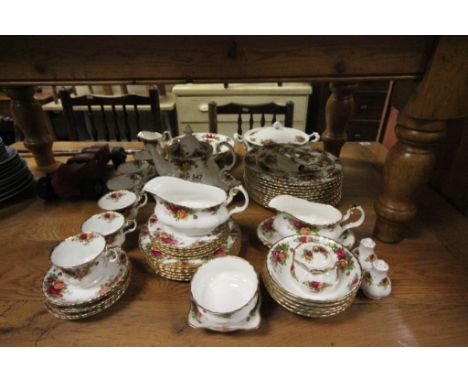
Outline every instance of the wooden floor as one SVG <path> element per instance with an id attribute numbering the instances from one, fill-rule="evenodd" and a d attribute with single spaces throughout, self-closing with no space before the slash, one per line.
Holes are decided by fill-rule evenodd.
<path id="1" fill-rule="evenodd" d="M 185 322 L 189 307 L 189 285 L 165 280 L 151 273 L 137 247 L 137 232 L 130 236 L 127 248 L 133 263 L 133 280 L 122 300 L 102 314 L 79 322 L 67 322 L 54 318 L 43 308 L 40 287 L 43 276 L 49 266 L 49 251 L 59 240 L 78 231 L 82 221 L 99 210 L 96 203 L 62 201 L 48 202 L 32 197 L 0 208 L 0 345 L 79 346 L 83 345 L 200 346 L 341 346 L 348 345 L 365 346 L 468 345 L 468 294 L 467 259 L 468 221 L 430 189 L 424 189 L 418 201 L 420 216 L 409 229 L 409 238 L 398 244 L 377 244 L 378 255 L 389 263 L 394 293 L 388 298 L 379 302 L 366 299 L 359 293 L 355 303 L 343 314 L 328 319 L 308 319 L 297 316 L 285 310 L 273 301 L 263 288 L 262 325 L 257 331 L 228 334 L 221 334 L 189 328 Z M 363 205 L 367 215 L 366 223 L 354 232 L 359 238 L 371 235 L 375 219 L 373 200 L 382 188 L 382 164 L 386 151 L 378 144 L 364 145 L 349 142 L 341 153 L 345 167 L 344 197 L 340 205 L 342 210 L 354 204 Z M 242 227 L 243 239 L 242 253 L 260 272 L 267 250 L 256 238 L 255 231 L 259 222 L 273 213 L 251 202 L 248 210 L 234 218 Z M 154 204 L 149 204 L 140 212 L 139 221 L 144 222 L 151 212 Z M 55 143 L 55 149 L 71 147 L 71 143 Z"/>

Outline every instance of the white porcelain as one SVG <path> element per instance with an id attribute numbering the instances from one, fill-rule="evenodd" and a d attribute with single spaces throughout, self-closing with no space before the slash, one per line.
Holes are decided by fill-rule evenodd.
<path id="1" fill-rule="evenodd" d="M 143 194 L 139 196 L 132 191 L 124 190 L 119 190 L 110 192 L 104 195 L 98 200 L 98 204 L 99 208 L 109 211 L 115 211 L 121 213 L 126 219 L 131 220 L 136 218 L 139 209 L 144 206 L 147 202 L 147 195 Z"/>
<path id="2" fill-rule="evenodd" d="M 243 134 L 242 136 L 237 133 L 233 134 L 236 141 L 243 142 L 248 150 L 250 150 L 254 147 L 275 144 L 290 144 L 303 145 L 309 142 L 315 142 L 320 139 L 320 135 L 315 132 L 309 135 L 302 131 L 297 129 L 282 126 L 281 122 L 276 122 L 270 127 L 261 127 L 252 129 Z"/>
<path id="3" fill-rule="evenodd" d="M 244 320 L 233 322 L 229 321 L 224 323 L 215 323 L 210 320 L 210 318 L 205 315 L 198 309 L 197 305 L 192 302 L 187 321 L 189 326 L 198 329 L 206 329 L 219 332 L 231 332 L 241 330 L 253 330 L 259 328 L 261 321 L 260 311 L 261 303 L 261 298 L 259 295 L 256 305 L 247 316 Z"/>
<path id="4" fill-rule="evenodd" d="M 197 133 L 193 133 L 193 135 L 196 139 L 200 141 L 209 143 L 212 147 L 214 153 L 219 153 L 230 152 L 230 147 L 225 145 L 220 145 L 221 142 L 226 142 L 233 147 L 235 143 L 233 139 L 225 135 L 216 133 L 202 132 Z M 180 141 L 184 136 L 183 134 L 172 139 L 171 144 L 176 143 Z"/>
<path id="5" fill-rule="evenodd" d="M 118 175 L 111 178 L 106 182 L 106 186 L 109 191 L 128 190 L 136 193 L 137 194 L 139 193 L 143 185 L 143 176 L 136 174 L 124 174 L 122 175 Z"/>
<path id="6" fill-rule="evenodd" d="M 389 266 L 383 259 L 377 259 L 372 262 L 372 267 L 370 271 L 364 273 L 363 282 L 361 286 L 362 290 L 366 296 L 372 299 L 380 299 L 386 297 L 390 295 L 392 289 L 391 280 L 388 276 Z"/>
<path id="7" fill-rule="evenodd" d="M 213 186 L 191 182 L 172 177 L 161 176 L 151 180 L 145 184 L 143 190 L 153 195 L 156 200 L 156 204 L 154 212 L 163 225 L 171 228 L 174 231 L 182 235 L 193 236 L 203 236 L 211 234 L 216 228 L 227 221 L 234 214 L 244 211 L 247 207 L 249 202 L 249 197 L 242 185 L 232 187 L 228 194 L 220 188 Z M 245 203 L 241 206 L 228 210 L 227 207 L 232 200 L 234 196 L 239 190 L 244 195 Z"/>
<path id="8" fill-rule="evenodd" d="M 204 236 L 192 236 L 182 235 L 163 224 L 154 213 L 149 219 L 147 227 L 152 239 L 160 242 L 167 246 L 172 247 L 178 250 L 183 249 L 193 249 L 205 246 L 216 240 L 220 240 L 225 232 L 229 228 L 224 224 L 219 226 L 212 232 Z"/>
<path id="9" fill-rule="evenodd" d="M 246 319 L 249 314 L 257 304 L 259 283 L 257 274 L 251 264 L 244 259 L 234 256 L 223 256 L 208 261 L 199 267 L 193 277 L 191 283 L 192 302 L 197 306 L 199 312 L 206 316 L 209 321 L 216 324 L 224 324 L 228 322 L 238 322 Z"/>
<path id="10" fill-rule="evenodd" d="M 269 248 L 270 248 L 278 241 L 290 235 L 284 235 L 280 233 L 274 228 L 273 223 L 275 217 L 269 217 L 260 223 L 257 228 L 257 236 L 261 242 Z M 335 240 L 342 245 L 348 249 L 351 250 L 354 246 L 356 239 L 355 235 L 351 229 L 346 230 Z M 306 234 L 313 232 L 307 229 L 302 231 Z"/>
<path id="11" fill-rule="evenodd" d="M 93 285 L 97 284 L 103 277 L 106 264 L 105 255 L 107 251 L 105 238 L 100 234 L 93 232 L 81 232 L 81 233 L 68 237 L 57 245 L 51 252 L 50 257 L 52 264 L 66 275 L 68 283 L 74 285 L 78 285 L 82 288 L 86 288 Z"/>
<path id="12" fill-rule="evenodd" d="M 240 227 L 230 218 L 228 225 L 229 234 L 225 242 L 220 247 L 213 251 L 211 255 L 207 257 L 198 258 L 183 260 L 184 264 L 188 266 L 196 267 L 210 260 L 216 256 L 223 256 L 230 253 L 234 245 L 241 235 Z M 152 249 L 152 240 L 150 232 L 147 226 L 143 226 L 140 231 L 139 240 L 139 246 L 141 250 L 145 255 L 157 260 L 161 265 L 166 266 L 175 265 L 181 262 L 180 258 L 171 256 L 159 251 Z"/>
<path id="13" fill-rule="evenodd" d="M 339 238 L 345 231 L 362 225 L 365 219 L 365 213 L 361 206 L 354 206 L 348 209 L 344 215 L 337 209 L 333 206 L 321 203 L 312 202 L 288 195 L 279 195 L 270 200 L 269 207 L 274 209 L 280 212 L 275 217 L 273 224 L 275 230 L 284 236 L 299 234 L 307 234 L 311 233 L 316 234 L 333 239 Z M 361 214 L 356 221 L 345 223 L 350 217 L 353 211 L 357 211 Z"/>
<path id="14" fill-rule="evenodd" d="M 107 245 L 112 246 L 122 246 L 125 240 L 127 234 L 136 230 L 137 224 L 135 220 L 130 220 L 126 221 L 123 215 L 114 211 L 106 211 L 92 216 L 89 218 L 82 224 L 81 229 L 84 232 L 96 232 L 105 237 Z"/>
<path id="15" fill-rule="evenodd" d="M 129 260 L 126 254 L 120 248 L 114 247 L 108 250 L 105 255 L 108 258 L 103 263 L 105 266 L 103 274 L 102 281 L 94 284 L 87 288 L 82 287 L 69 282 L 70 278 L 59 268 L 53 265 L 46 274 L 43 281 L 42 288 L 43 293 L 47 301 L 54 305 L 66 306 L 86 303 L 90 303 L 112 292 L 112 289 L 122 282 L 128 273 L 129 267 Z"/>
<path id="16" fill-rule="evenodd" d="M 363 238 L 360 242 L 359 248 L 354 248 L 353 253 L 358 259 L 360 263 L 363 270 L 369 272 L 372 268 L 372 262 L 377 259 L 374 249 L 376 244 L 371 238 Z"/>
<path id="17" fill-rule="evenodd" d="M 336 286 L 339 281 L 340 273 L 338 268 L 339 260 L 334 248 L 330 246 L 326 246 L 313 242 L 299 243 L 294 249 L 293 254 L 293 260 L 291 264 L 290 271 L 292 276 L 298 283 L 299 287 L 307 292 L 320 293 L 326 289 L 330 290 Z"/>
<path id="18" fill-rule="evenodd" d="M 150 165 L 148 161 L 141 161 L 136 160 L 132 161 L 125 162 L 119 165 L 116 171 L 121 174 L 137 174 L 141 176 L 144 180 L 148 180 L 156 175 L 156 171 L 152 165 Z"/>
<path id="19" fill-rule="evenodd" d="M 313 235 L 297 235 L 284 238 L 278 242 L 269 250 L 266 260 L 267 270 L 272 279 L 288 293 L 296 298 L 314 302 L 340 300 L 358 288 L 361 282 L 362 271 L 358 261 L 349 250 L 332 240 L 321 236 Z M 323 246 L 332 249 L 338 258 L 339 281 L 334 288 L 326 288 L 313 292 L 302 288 L 297 281 L 292 277 L 290 269 L 293 262 L 293 251 L 297 246 L 308 242 Z"/>
<path id="20" fill-rule="evenodd" d="M 143 149 L 144 150 L 134 152 L 133 155 L 134 160 L 143 161 L 148 161 L 152 163 L 152 157 L 150 153 L 147 150 Z"/>
<path id="21" fill-rule="evenodd" d="M 224 176 L 223 173 L 232 169 L 235 164 L 235 155 L 233 147 L 228 142 L 220 142 L 217 150 L 221 152 L 222 147 L 227 148 L 232 154 L 233 161 L 221 168 L 217 164 L 216 159 L 217 155 L 213 153 L 213 149 L 210 143 L 200 141 L 194 136 L 191 128 L 187 125 L 185 135 L 164 149 L 161 144 L 162 139 L 146 139 L 143 131 L 139 136 L 145 143 L 145 149 L 150 152 L 157 171 L 160 175 L 177 177 L 183 179 L 195 182 L 199 182 L 218 186 L 223 183 Z"/>

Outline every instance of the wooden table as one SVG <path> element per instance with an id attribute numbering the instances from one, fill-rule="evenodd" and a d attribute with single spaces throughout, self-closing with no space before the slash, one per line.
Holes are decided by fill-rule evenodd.
<path id="1" fill-rule="evenodd" d="M 290 313 L 275 303 L 263 288 L 262 323 L 258 331 L 222 334 L 192 329 L 185 324 L 189 306 L 189 285 L 166 280 L 154 275 L 146 265 L 142 254 L 137 247 L 137 233 L 130 235 L 127 248 L 133 264 L 133 278 L 129 289 L 122 299 L 107 311 L 92 318 L 77 322 L 62 321 L 48 314 L 43 306 L 40 287 L 43 276 L 49 266 L 48 253 L 58 241 L 79 230 L 82 221 L 99 210 L 95 202 L 87 201 L 66 201 L 46 202 L 34 197 L 20 201 L 0 209 L 0 240 L 1 244 L 0 279 L 0 345 L 60 345 L 64 346 L 85 345 L 202 345 L 287 346 L 394 345 L 468 345 L 468 305 L 467 253 L 468 221 L 427 187 L 418 199 L 419 213 L 417 220 L 411 225 L 408 238 L 397 245 L 377 243 L 377 253 L 389 263 L 394 292 L 389 298 L 379 301 L 368 300 L 360 294 L 349 309 L 341 315 L 324 319 L 306 319 Z M 339 207 L 343 210 L 354 204 L 363 205 L 367 215 L 366 223 L 354 232 L 359 238 L 370 236 L 376 218 L 372 203 L 382 185 L 382 167 L 387 151 L 379 144 L 346 143 L 342 155 L 345 168 L 344 197 Z M 255 230 L 260 221 L 273 213 L 252 202 L 248 209 L 234 218 L 241 226 L 243 237 L 242 253 L 260 272 L 267 250 L 256 238 Z M 153 207 L 151 203 L 141 210 L 138 220 L 141 224 L 147 219 Z M 85 144 L 55 142 L 55 149 L 75 148 Z M 139 143 L 129 143 L 128 147 L 138 147 Z M 235 174 L 239 176 L 242 170 L 238 167 Z M 29 158 L 28 163 L 33 166 L 33 159 Z"/>

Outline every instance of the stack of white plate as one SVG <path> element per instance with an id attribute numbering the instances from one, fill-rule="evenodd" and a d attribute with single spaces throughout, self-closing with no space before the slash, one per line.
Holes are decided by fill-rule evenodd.
<path id="1" fill-rule="evenodd" d="M 25 161 L 21 159 L 15 149 L 4 145 L 3 141 L 0 138 L 0 203 L 4 202 L 13 197 L 19 194 L 31 186 L 33 181 L 33 177 L 27 166 Z"/>

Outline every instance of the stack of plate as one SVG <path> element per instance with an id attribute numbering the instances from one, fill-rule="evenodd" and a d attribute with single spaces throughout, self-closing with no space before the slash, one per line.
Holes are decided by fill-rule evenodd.
<path id="1" fill-rule="evenodd" d="M 236 256 L 239 254 L 241 245 L 241 235 L 240 228 L 234 221 L 230 220 L 222 229 L 223 230 L 219 236 L 220 240 L 215 240 L 216 245 L 212 246 L 213 241 L 208 240 L 209 248 L 208 252 L 205 245 L 200 245 L 200 243 L 206 241 L 200 239 L 196 242 L 188 242 L 188 238 L 176 238 L 173 236 L 169 237 L 161 233 L 159 224 L 155 215 L 150 217 L 147 225 L 140 230 L 139 245 L 144 255 L 147 262 L 154 272 L 159 275 L 168 279 L 179 281 L 190 281 L 192 277 L 198 268 L 207 261 L 217 256 L 226 255 L 232 255 Z M 162 249 L 160 245 L 163 239 L 168 247 L 172 244 L 173 248 L 169 248 L 169 252 Z M 197 248 L 201 250 L 198 253 Z"/>
<path id="2" fill-rule="evenodd" d="M 30 187 L 33 182 L 33 177 L 27 166 L 25 161 L 20 158 L 16 150 L 10 147 L 4 145 L 4 144 L 0 137 L 0 203 L 1 203 L 19 194 Z"/>
<path id="3" fill-rule="evenodd" d="M 267 256 L 263 274 L 263 278 L 265 286 L 272 298 L 287 310 L 302 316 L 318 318 L 331 316 L 341 313 L 351 305 L 360 286 L 362 277 L 362 272 L 359 262 L 350 251 L 343 246 L 332 240 L 320 236 L 306 235 L 304 236 L 292 236 L 282 239 L 273 246 Z M 295 257 L 300 251 L 300 246 L 308 245 L 307 253 L 311 256 L 318 256 L 318 253 L 327 253 L 337 264 L 337 271 L 338 277 L 336 283 L 328 286 L 324 283 L 316 281 L 306 283 L 298 281 L 293 275 L 295 271 L 297 275 L 299 265 Z M 319 272 L 308 269 L 312 277 L 318 277 Z"/>
<path id="4" fill-rule="evenodd" d="M 295 196 L 306 200 L 335 205 L 341 200 L 342 192 L 343 167 L 340 161 L 332 154 L 305 146 L 289 145 L 271 145 L 253 149 L 248 152 L 245 159 L 244 181 L 250 197 L 258 203 L 266 207 L 273 197 L 284 194 Z"/>
<path id="5" fill-rule="evenodd" d="M 45 307 L 51 314 L 58 318 L 68 320 L 76 320 L 86 318 L 97 314 L 105 310 L 118 301 L 125 292 L 130 282 L 131 276 L 131 264 L 126 253 L 119 249 L 119 256 L 118 261 L 110 262 L 105 270 L 106 274 L 103 278 L 103 282 L 87 288 L 82 288 L 78 285 L 74 285 L 69 283 L 66 275 L 54 266 L 51 267 L 44 278 L 42 286 L 42 292 L 45 298 Z"/>

